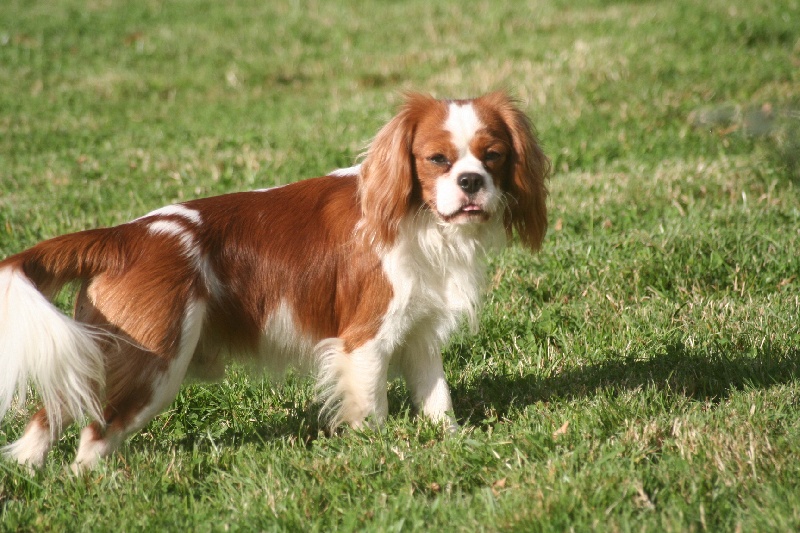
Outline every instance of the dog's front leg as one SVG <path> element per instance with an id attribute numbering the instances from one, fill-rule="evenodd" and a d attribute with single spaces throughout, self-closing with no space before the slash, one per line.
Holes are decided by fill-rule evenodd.
<path id="1" fill-rule="evenodd" d="M 453 411 L 451 396 L 445 375 L 441 353 L 438 346 L 422 345 L 410 345 L 402 356 L 399 365 L 415 405 L 421 414 L 436 422 L 441 422 L 449 432 L 455 432 L 458 427 Z"/>
<path id="2" fill-rule="evenodd" d="M 387 383 L 387 372 L 390 355 L 381 349 L 380 341 L 371 341 L 349 352 L 344 349 L 343 342 L 339 339 L 330 339 L 317 346 L 319 369 L 317 388 L 318 394 L 323 401 L 323 414 L 327 419 L 331 429 L 343 424 L 358 428 L 367 423 L 381 424 L 388 414 Z"/>

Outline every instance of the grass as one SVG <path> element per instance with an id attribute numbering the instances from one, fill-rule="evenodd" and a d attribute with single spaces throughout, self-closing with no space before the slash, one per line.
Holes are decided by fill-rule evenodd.
<path id="1" fill-rule="evenodd" d="M 794 1 L 628 2 L 597 0 L 541 2 L 236 2 L 6 1 L 0 9 L 0 258 L 57 234 L 126 221 L 168 202 L 289 182 L 348 165 L 391 113 L 406 88 L 457 98 L 507 86 L 534 119 L 555 170 L 550 186 L 551 227 L 542 252 L 533 258 L 515 245 L 493 259 L 494 278 L 476 336 L 463 331 L 444 353 L 462 432 L 449 438 L 413 416 L 401 382 L 390 387 L 391 420 L 381 430 L 322 435 L 310 384 L 296 376 L 276 385 L 233 368 L 219 385 L 186 385 L 175 403 L 97 471 L 77 479 L 66 473 L 78 437 L 75 427 L 66 434 L 43 470 L 33 475 L 7 462 L 0 463 L 0 530 L 486 530 L 744 531 L 793 530 L 800 528 L 800 201 L 797 155 L 800 105 L 800 2 Z M 20 435 L 24 414 L 9 414 L 0 429 L 0 445 Z"/>

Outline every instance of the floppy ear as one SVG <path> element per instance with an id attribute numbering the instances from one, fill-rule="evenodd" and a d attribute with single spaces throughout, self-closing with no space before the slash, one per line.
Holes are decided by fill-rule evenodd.
<path id="1" fill-rule="evenodd" d="M 401 219 L 408 213 L 413 200 L 415 171 L 412 152 L 412 142 L 419 111 L 436 100 L 428 96 L 417 94 L 407 94 L 403 105 L 396 116 L 380 130 L 368 148 L 360 170 L 360 196 L 362 215 L 362 227 L 366 237 L 375 244 L 389 246 L 395 241 Z"/>
<path id="2" fill-rule="evenodd" d="M 511 135 L 513 152 L 511 162 L 512 167 L 505 186 L 508 203 L 504 221 L 509 235 L 515 229 L 523 243 L 533 251 L 539 250 L 547 229 L 546 182 L 550 173 L 550 162 L 539 146 L 533 126 L 527 117 L 504 92 L 495 92 L 480 98 L 490 106 L 498 111 Z"/>

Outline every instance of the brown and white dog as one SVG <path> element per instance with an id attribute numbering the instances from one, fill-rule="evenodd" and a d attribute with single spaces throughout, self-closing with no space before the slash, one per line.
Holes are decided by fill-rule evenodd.
<path id="1" fill-rule="evenodd" d="M 87 414 L 94 420 L 82 430 L 74 468 L 91 467 L 173 402 L 185 375 L 218 378 L 231 358 L 244 359 L 278 372 L 290 365 L 315 372 L 320 397 L 331 428 L 344 423 L 357 427 L 369 419 L 379 422 L 387 416 L 387 379 L 395 370 L 405 379 L 415 405 L 427 417 L 455 428 L 440 350 L 464 317 L 473 324 L 486 275 L 486 251 L 503 244 L 514 230 L 527 248 L 538 250 L 547 228 L 545 182 L 550 168 L 527 118 L 504 93 L 494 93 L 472 100 L 438 100 L 419 94 L 408 95 L 398 114 L 376 135 L 359 166 L 284 186 L 201 199 L 164 207 L 118 227 L 89 230 L 54 238 L 0 262 L 0 418 L 32 380 L 43 403 L 19 439 L 5 448 L 6 455 L 30 466 L 40 466 L 63 427 Z M 80 280 L 73 320 L 60 313 L 49 301 L 70 280 Z"/>

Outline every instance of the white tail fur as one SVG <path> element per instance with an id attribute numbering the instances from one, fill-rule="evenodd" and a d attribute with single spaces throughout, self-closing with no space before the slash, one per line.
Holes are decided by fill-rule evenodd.
<path id="1" fill-rule="evenodd" d="M 18 268 L 8 266 L 0 269 L 0 420 L 11 405 L 16 392 L 20 404 L 24 401 L 28 383 L 32 381 L 47 411 L 51 432 L 59 432 L 64 416 L 77 420 L 85 413 L 97 420 L 103 420 L 98 394 L 104 386 L 104 359 L 99 340 L 101 333 L 77 322 L 64 315 L 46 298 Z"/>

